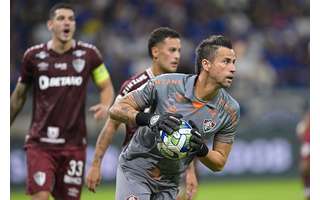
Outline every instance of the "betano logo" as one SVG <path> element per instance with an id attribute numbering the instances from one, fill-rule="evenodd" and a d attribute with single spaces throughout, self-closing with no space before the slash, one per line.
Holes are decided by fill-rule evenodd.
<path id="1" fill-rule="evenodd" d="M 72 86 L 79 86 L 82 84 L 83 78 L 80 76 L 75 76 L 57 77 L 50 77 L 43 75 L 39 77 L 39 86 L 41 90 L 45 90 L 51 87 L 55 87 Z"/>

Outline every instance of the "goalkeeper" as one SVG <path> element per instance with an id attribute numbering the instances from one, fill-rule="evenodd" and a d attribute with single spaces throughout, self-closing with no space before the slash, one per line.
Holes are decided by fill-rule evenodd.
<path id="1" fill-rule="evenodd" d="M 141 200 L 152 199 L 175 199 L 178 191 L 179 177 L 187 168 L 189 163 L 196 157 L 205 165 L 213 171 L 221 171 L 226 162 L 232 146 L 240 115 L 239 105 L 224 88 L 230 88 L 236 70 L 235 65 L 236 56 L 229 39 L 223 36 L 211 36 L 200 43 L 196 51 L 196 67 L 197 75 L 177 74 L 166 74 L 158 76 L 149 82 L 141 89 L 132 92 L 115 102 L 110 111 L 111 118 L 125 123 L 136 124 L 140 127 L 136 132 L 128 145 L 122 152 L 119 159 L 119 165 L 117 170 L 116 199 L 137 199 Z M 186 121 L 190 120 L 196 125 L 192 130 L 191 145 L 192 149 L 187 157 L 180 160 L 170 160 L 161 155 L 157 148 L 157 144 L 160 129 L 169 132 L 178 129 L 182 115 Z M 139 111 L 149 106 L 154 107 L 154 114 Z M 207 139 L 213 139 L 213 148 L 209 150 L 206 144 Z"/>

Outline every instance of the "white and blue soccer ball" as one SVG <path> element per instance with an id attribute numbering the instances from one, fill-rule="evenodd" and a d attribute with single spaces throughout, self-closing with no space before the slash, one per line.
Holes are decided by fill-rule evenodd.
<path id="1" fill-rule="evenodd" d="M 157 147 L 161 154 L 165 157 L 172 160 L 178 160 L 186 157 L 191 147 L 190 146 L 190 139 L 192 135 L 191 130 L 192 128 L 190 124 L 184 120 L 180 120 L 183 122 L 180 125 L 180 126 L 179 130 L 172 132 L 174 133 L 168 134 L 167 132 L 160 130 L 160 136 L 161 140 L 158 144 L 157 142 Z"/>

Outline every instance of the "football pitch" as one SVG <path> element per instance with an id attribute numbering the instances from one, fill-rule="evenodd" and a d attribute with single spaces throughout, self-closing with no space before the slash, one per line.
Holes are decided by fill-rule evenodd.
<path id="1" fill-rule="evenodd" d="M 303 200 L 303 194 L 302 185 L 297 177 L 296 179 L 283 179 L 261 180 L 247 180 L 225 181 L 214 181 L 208 182 L 204 181 L 200 181 L 200 185 L 197 196 L 194 200 Z M 114 199 L 114 193 L 115 189 L 114 186 L 108 185 L 100 185 L 96 193 L 90 193 L 85 187 L 82 194 L 82 200 L 109 200 Z M 29 198 L 25 195 L 23 189 L 15 189 L 11 188 L 11 200 L 29 200 Z"/>

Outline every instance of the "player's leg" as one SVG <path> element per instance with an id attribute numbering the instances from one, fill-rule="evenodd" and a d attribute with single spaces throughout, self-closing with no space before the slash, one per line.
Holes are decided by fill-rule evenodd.
<path id="1" fill-rule="evenodd" d="M 179 191 L 177 196 L 176 199 L 177 200 L 186 200 L 187 198 L 186 189 L 185 182 L 182 182 L 180 186 L 179 184 L 179 188 L 178 192 Z"/>
<path id="2" fill-rule="evenodd" d="M 118 166 L 116 180 L 116 200 L 137 200 L 135 199 L 144 200 L 150 200 L 151 191 L 150 190 L 146 184 L 142 183 L 128 175 L 124 173 L 120 166 Z"/>
<path id="3" fill-rule="evenodd" d="M 59 166 L 59 170 L 56 175 L 56 182 L 55 187 L 52 194 L 56 200 L 79 200 L 81 195 L 82 187 L 84 180 L 84 171 L 85 165 L 86 153 L 85 149 L 81 149 L 77 150 L 63 150 L 59 151 L 58 155 L 60 159 Z"/>
<path id="4" fill-rule="evenodd" d="M 32 195 L 31 196 L 31 200 L 48 200 L 50 195 L 50 192 L 46 191 L 41 191 L 36 193 Z"/>
<path id="5" fill-rule="evenodd" d="M 190 200 L 194 198 L 195 197 L 198 185 L 198 182 L 196 172 L 195 164 L 197 161 L 196 159 L 192 161 L 185 172 L 181 174 L 178 193 L 176 200 Z"/>
<path id="6" fill-rule="evenodd" d="M 181 174 L 180 181 L 178 189 L 178 193 L 176 199 L 177 200 L 185 200 L 187 199 L 186 188 L 186 173 L 182 173 L 184 174 Z"/>
<path id="7" fill-rule="evenodd" d="M 54 165 L 54 161 L 51 156 L 50 153 L 45 150 L 38 148 L 26 148 L 27 170 L 27 194 L 31 195 L 31 200 L 48 200 L 54 184 L 54 176 L 55 170 Z"/>

